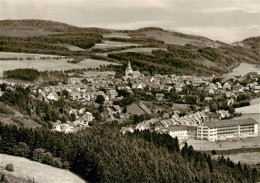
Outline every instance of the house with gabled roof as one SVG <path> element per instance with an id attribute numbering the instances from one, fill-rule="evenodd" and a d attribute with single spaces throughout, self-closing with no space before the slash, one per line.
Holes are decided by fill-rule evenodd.
<path id="1" fill-rule="evenodd" d="M 260 91 L 260 85 L 256 85 L 258 86 L 254 86 L 253 89 L 255 93 L 259 93 Z"/>
<path id="2" fill-rule="evenodd" d="M 48 100 L 58 101 L 59 97 L 58 96 L 55 92 L 51 92 L 47 97 Z"/>
<path id="3" fill-rule="evenodd" d="M 236 92 L 244 92 L 244 87 L 241 85 L 233 85 L 233 91 Z"/>
<path id="4" fill-rule="evenodd" d="M 222 88 L 222 86 L 220 82 L 216 82 L 217 88 L 220 89 Z"/>
<path id="5" fill-rule="evenodd" d="M 204 92 L 210 94 L 214 94 L 215 92 L 213 88 L 207 87 L 204 89 Z"/>
<path id="6" fill-rule="evenodd" d="M 224 83 L 223 88 L 223 89 L 227 90 L 231 90 L 232 86 L 232 83 L 229 81 L 228 81 Z"/>
<path id="7" fill-rule="evenodd" d="M 180 141 L 188 139 L 188 127 L 186 126 L 178 126 L 172 125 L 168 127 L 164 130 L 163 129 L 159 131 L 163 132 L 161 133 L 166 133 L 170 135 L 172 138 L 176 138 L 177 136 L 178 140 L 182 140 Z"/>

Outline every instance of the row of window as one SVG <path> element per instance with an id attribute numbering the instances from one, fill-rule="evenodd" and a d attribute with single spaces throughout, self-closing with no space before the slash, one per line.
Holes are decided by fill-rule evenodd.
<path id="1" fill-rule="evenodd" d="M 240 131 L 240 133 L 253 133 L 255 132 L 250 130 L 248 131 Z"/>

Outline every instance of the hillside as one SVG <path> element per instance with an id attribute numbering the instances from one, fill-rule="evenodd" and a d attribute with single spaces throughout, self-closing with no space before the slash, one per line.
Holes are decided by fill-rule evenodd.
<path id="1" fill-rule="evenodd" d="M 257 37 L 251 37 L 243 40 L 242 42 L 244 45 L 245 46 L 249 48 L 256 53 L 258 53 L 259 56 L 260 50 L 260 36 Z"/>
<path id="2" fill-rule="evenodd" d="M 187 34 L 171 31 L 167 31 L 160 28 L 148 27 L 146 28 L 144 28 L 133 31 L 127 31 L 132 37 L 139 38 L 145 37 L 148 38 L 152 38 L 156 40 L 162 41 L 167 44 L 183 45 L 188 44 L 194 45 L 197 46 L 209 46 L 215 42 L 207 38 L 200 36 L 189 35 Z"/>
<path id="3" fill-rule="evenodd" d="M 28 181 L 23 181 L 29 183 L 30 181 L 28 180 L 33 180 L 38 183 L 52 183 L 56 182 L 69 183 L 84 183 L 86 182 L 71 172 L 67 170 L 55 168 L 51 166 L 42 164 L 37 162 L 26 159 L 26 158 L 7 155 L 5 154 L 0 154 L 0 176 L 2 174 L 1 173 L 6 174 L 10 181 L 9 182 L 22 182 L 21 179 L 24 179 Z M 7 163 L 12 163 L 14 167 L 14 171 L 13 172 L 9 172 L 5 170 L 2 170 L 1 167 L 5 167 Z M 19 177 L 19 179 L 15 181 L 11 181 L 14 177 L 12 176 Z M 9 176 L 11 175 L 12 177 Z"/>
<path id="4" fill-rule="evenodd" d="M 107 32 L 104 30 L 92 28 L 81 28 L 70 25 L 63 23 L 53 21 L 43 20 L 35 20 L 31 19 L 33 20 L 1 20 L 0 23 L 0 27 L 1 31 L 0 32 L 0 36 L 7 36 L 22 37 L 41 36 L 48 35 L 65 33 L 80 32 L 97 32 L 101 31 L 102 32 Z"/>
<path id="5" fill-rule="evenodd" d="M 62 55 L 71 57 L 78 61 L 84 60 L 84 58 L 91 58 L 126 64 L 129 59 L 132 62 L 134 67 L 138 67 L 141 72 L 147 72 L 151 74 L 159 73 L 162 74 L 170 74 L 174 73 L 181 74 L 210 75 L 214 74 L 218 75 L 227 72 L 241 62 L 260 63 L 259 54 L 259 38 L 251 38 L 243 40 L 244 46 L 232 45 L 213 40 L 200 36 L 190 35 L 172 31 L 167 31 L 160 28 L 150 27 L 134 30 L 111 30 L 96 28 L 81 28 L 57 22 L 38 20 L 4 20 L 0 22 L 0 51 L 11 52 L 20 52 L 46 54 Z"/>
<path id="6" fill-rule="evenodd" d="M 119 131 L 119 126 L 115 124 L 107 125 L 99 125 L 83 130 L 78 133 L 69 134 L 57 133 L 41 129 L 32 130 L 21 128 L 19 130 L 15 127 L 9 126 L 4 126 L 0 123 L 0 136 L 2 140 L 0 142 L 0 151 L 8 154 L 22 156 L 47 164 L 58 167 L 68 168 L 90 182 L 217 182 L 256 182 L 260 179 L 257 170 L 246 165 L 235 164 L 228 159 L 220 158 L 213 160 L 210 155 L 196 151 L 191 147 L 186 144 L 180 151 L 177 138 L 173 139 L 168 135 L 163 135 L 147 132 L 137 132 L 133 134 L 122 135 Z"/>

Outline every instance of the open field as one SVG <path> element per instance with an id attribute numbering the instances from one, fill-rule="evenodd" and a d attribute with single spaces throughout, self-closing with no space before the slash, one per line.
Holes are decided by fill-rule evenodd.
<path id="1" fill-rule="evenodd" d="M 110 62 L 91 59 L 86 59 L 77 64 L 69 63 L 66 61 L 69 59 L 57 59 L 59 60 L 53 59 L 41 59 L 39 58 L 44 56 L 47 57 L 47 55 L 26 54 L 14 54 L 12 57 L 12 54 L 0 53 L 0 58 L 7 58 L 9 57 L 5 57 L 3 56 L 7 55 L 10 57 L 8 58 L 17 57 L 19 58 L 22 57 L 35 57 L 35 59 L 33 60 L 11 60 L 5 61 L 1 60 L 0 63 L 0 77 L 4 76 L 3 75 L 3 71 L 16 69 L 23 68 L 32 68 L 36 69 L 40 71 L 44 71 L 48 70 L 52 71 L 57 70 L 59 71 L 64 70 L 76 69 L 91 68 L 97 68 L 101 66 L 101 65 L 105 65 L 116 64 Z"/>
<path id="2" fill-rule="evenodd" d="M 0 52 L 0 57 L 1 59 L 5 58 L 9 59 L 7 58 L 23 58 L 25 59 L 29 57 L 32 58 L 36 59 L 40 59 L 41 57 L 45 57 L 56 58 L 60 56 L 55 55 L 51 55 L 39 54 L 35 54 L 21 53 L 5 52 Z"/>
<path id="3" fill-rule="evenodd" d="M 84 75 L 81 75 L 85 77 L 90 77 L 94 76 L 95 77 L 100 76 L 105 77 L 103 76 L 108 76 L 115 75 L 115 72 L 111 71 L 100 72 L 88 71 L 89 72 L 85 72 Z"/>
<path id="4" fill-rule="evenodd" d="M 119 38 L 132 38 L 128 36 L 128 33 L 113 32 L 111 33 L 103 34 L 103 37 L 106 38 L 114 38 L 112 37 Z"/>
<path id="5" fill-rule="evenodd" d="M 114 51 L 103 53 L 96 53 L 96 55 L 105 56 L 106 56 L 110 53 L 119 53 L 128 52 L 143 53 L 152 53 L 153 50 L 163 50 L 167 51 L 166 50 L 165 48 L 148 48 L 138 47 L 136 48 L 131 48 L 123 50 L 118 51 Z"/>
<path id="6" fill-rule="evenodd" d="M 256 104 L 252 105 L 243 107 L 237 108 L 234 110 L 238 113 L 245 114 L 258 114 L 256 113 L 260 114 L 260 104 Z"/>
<path id="7" fill-rule="evenodd" d="M 260 69 L 253 64 L 245 63 L 241 63 L 238 67 L 234 68 L 231 73 L 224 74 L 224 77 L 233 76 L 241 76 L 239 75 L 243 76 L 248 73 L 251 72 L 259 72 Z"/>
<path id="8" fill-rule="evenodd" d="M 5 154 L 0 154 L 0 166 L 6 166 L 6 164 L 11 163 L 14 165 L 14 172 L 7 172 L 17 177 L 28 178 L 34 178 L 35 182 L 40 183 L 82 183 L 86 182 L 71 172 L 67 170 L 56 168 L 36 162 L 29 160 L 25 158 L 7 155 Z"/>
<path id="9" fill-rule="evenodd" d="M 92 48 L 95 49 L 97 48 L 100 49 L 113 48 L 117 47 L 121 47 L 136 46 L 140 46 L 139 44 L 127 43 L 123 42 L 119 42 L 109 41 L 106 40 L 102 43 L 94 44 L 96 45 Z"/>
<path id="10" fill-rule="evenodd" d="M 260 98 L 258 98 L 250 100 L 250 106 L 243 107 L 239 108 L 237 108 L 234 110 L 238 113 L 241 113 L 242 115 L 241 117 L 237 117 L 242 119 L 251 118 L 252 118 L 256 120 L 259 124 L 259 132 L 260 130 Z"/>
<path id="11" fill-rule="evenodd" d="M 187 44 L 200 45 L 200 46 L 203 45 L 207 46 L 207 44 L 210 44 L 214 42 L 210 40 L 205 38 L 201 37 L 201 39 L 199 39 L 196 37 L 191 36 L 187 37 L 178 35 L 178 33 L 170 32 L 163 32 L 163 33 L 160 31 L 146 31 L 145 33 L 147 37 L 152 38 L 154 39 L 163 41 L 167 44 L 183 45 Z"/>
<path id="12" fill-rule="evenodd" d="M 154 50 L 165 50 L 166 52 L 166 49 L 164 48 L 131 48 L 129 49 L 124 50 L 120 51 L 117 52 L 130 52 L 145 53 L 150 53 Z"/>
<path id="13" fill-rule="evenodd" d="M 59 45 L 54 45 L 57 46 L 66 47 L 67 48 L 71 51 L 86 51 L 86 50 L 77 46 L 72 45 L 68 44 L 57 44 Z"/>
<path id="14" fill-rule="evenodd" d="M 241 153 L 228 155 L 224 155 L 225 158 L 228 158 L 229 157 L 233 162 L 238 163 L 240 161 L 241 163 L 250 164 L 256 164 L 260 163 L 260 152 L 254 152 L 252 153 Z M 214 155 L 213 158 L 217 158 L 220 156 L 218 155 Z"/>
<path id="15" fill-rule="evenodd" d="M 258 98 L 257 98 L 250 100 L 250 105 L 259 104 L 260 104 L 260 97 Z"/>
<path id="16" fill-rule="evenodd" d="M 48 165 L 46 165 L 20 157 L 12 156 L 4 154 L 0 154 L 0 166 L 4 166 L 9 163 L 12 163 L 14 166 L 14 171 L 9 173 L 17 177 L 28 178 L 34 178 L 35 182 L 40 183 L 82 183 L 86 182 L 74 174 L 70 172 L 70 171 L 52 167 Z"/>
<path id="17" fill-rule="evenodd" d="M 227 150 L 231 149 L 248 148 L 253 148 L 260 147 L 260 136 L 256 137 L 246 138 L 242 140 L 236 140 L 230 141 L 226 140 L 226 141 L 213 142 L 205 140 L 189 139 L 187 140 L 188 145 L 192 145 L 195 150 Z"/>

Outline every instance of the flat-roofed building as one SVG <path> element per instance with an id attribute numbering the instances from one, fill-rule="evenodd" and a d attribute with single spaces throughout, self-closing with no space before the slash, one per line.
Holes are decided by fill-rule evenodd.
<path id="1" fill-rule="evenodd" d="M 205 139 L 210 141 L 223 140 L 235 138 L 240 138 L 257 136 L 258 134 L 258 124 L 255 120 L 250 118 L 251 119 L 244 119 L 234 120 L 236 119 L 228 120 L 212 121 L 206 122 L 202 124 L 197 127 L 197 139 Z"/>

